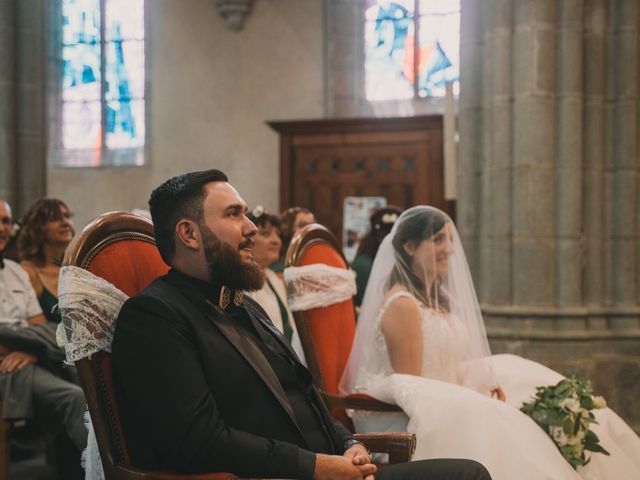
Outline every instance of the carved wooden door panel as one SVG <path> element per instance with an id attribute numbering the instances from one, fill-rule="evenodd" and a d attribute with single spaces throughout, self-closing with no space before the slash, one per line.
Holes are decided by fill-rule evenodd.
<path id="1" fill-rule="evenodd" d="M 429 116 L 397 119 L 335 120 L 291 122 L 275 122 L 270 124 L 281 136 L 281 209 L 297 205 L 309 208 L 319 221 L 341 238 L 343 199 L 348 196 L 385 196 L 388 203 L 405 208 L 420 204 L 433 205 L 452 214 L 453 204 L 444 200 L 442 116 Z"/>

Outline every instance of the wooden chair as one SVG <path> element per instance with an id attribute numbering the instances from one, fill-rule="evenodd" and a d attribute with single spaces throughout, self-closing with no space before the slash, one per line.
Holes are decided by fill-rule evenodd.
<path id="1" fill-rule="evenodd" d="M 314 380 L 333 416 L 342 421 L 347 428 L 354 432 L 354 427 L 346 409 L 373 411 L 392 412 L 402 411 L 398 406 L 382 402 L 364 394 L 341 395 L 338 386 L 349 357 L 355 334 L 356 322 L 353 300 L 349 299 L 341 303 L 324 307 L 294 312 L 294 317 L 303 348 L 306 360 Z M 333 234 L 321 224 L 311 224 L 298 231 L 294 236 L 285 257 L 285 267 L 321 264 L 344 269 L 348 269 L 348 264 Z M 393 433 L 399 439 L 406 435 L 408 452 L 402 449 L 395 453 L 400 457 L 390 455 L 390 461 L 402 461 L 411 457 L 415 444 L 415 436 L 408 434 Z"/>
<path id="2" fill-rule="evenodd" d="M 101 215 L 86 227 L 70 244 L 63 261 L 63 266 L 71 265 L 83 268 L 111 283 L 131 297 L 141 291 L 157 277 L 167 272 L 169 267 L 163 262 L 155 245 L 153 227 L 150 221 L 142 217 L 124 212 L 114 212 Z M 75 362 L 87 402 L 100 453 L 106 480 L 175 480 L 179 479 L 200 480 L 219 480 L 236 478 L 233 474 L 223 473 L 192 475 L 175 474 L 167 472 L 148 472 L 137 468 L 132 464 L 124 435 L 112 381 L 111 354 L 102 350 L 91 357 Z"/>
<path id="3" fill-rule="evenodd" d="M 155 245 L 153 227 L 150 220 L 124 212 L 113 212 L 101 215 L 86 227 L 71 243 L 63 261 L 63 266 L 71 265 L 83 268 L 111 283 L 131 297 L 141 291 L 157 277 L 167 272 L 169 267 L 163 262 Z M 111 354 L 102 350 L 90 358 L 80 360 L 75 363 L 87 401 L 105 474 L 106 480 L 227 480 L 239 478 L 229 473 L 218 473 L 191 475 L 144 471 L 133 466 L 127 447 L 112 381 Z M 371 434 L 359 437 L 372 450 L 390 452 L 402 449 L 406 439 L 386 434 Z"/>

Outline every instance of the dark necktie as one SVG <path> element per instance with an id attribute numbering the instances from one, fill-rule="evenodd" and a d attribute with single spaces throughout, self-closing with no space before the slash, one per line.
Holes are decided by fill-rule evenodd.
<path id="1" fill-rule="evenodd" d="M 288 342 L 291 343 L 293 331 L 289 321 L 288 311 L 271 283 L 266 279 L 267 284 L 275 296 L 276 297 L 279 308 L 283 326 L 283 333 Z"/>

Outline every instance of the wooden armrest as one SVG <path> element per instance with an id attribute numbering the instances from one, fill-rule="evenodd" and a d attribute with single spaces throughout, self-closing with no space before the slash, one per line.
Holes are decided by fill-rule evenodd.
<path id="1" fill-rule="evenodd" d="M 386 433 L 359 433 L 354 435 L 355 438 L 365 444 L 370 451 L 377 453 L 387 453 L 389 456 L 389 463 L 392 464 L 406 462 L 410 460 L 415 450 L 416 442 L 416 438 L 414 434 L 399 432 L 390 432 Z"/>
<path id="2" fill-rule="evenodd" d="M 372 411 L 397 412 L 403 411 L 396 405 L 383 402 L 375 399 L 367 395 L 361 394 L 354 394 L 347 396 L 340 396 L 322 392 L 323 398 L 329 407 L 337 407 L 345 409 Z"/>

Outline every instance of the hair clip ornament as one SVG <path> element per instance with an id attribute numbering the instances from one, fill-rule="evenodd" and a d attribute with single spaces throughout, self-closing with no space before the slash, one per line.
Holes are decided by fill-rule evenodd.
<path id="1" fill-rule="evenodd" d="M 257 218 L 261 217 L 265 212 L 266 211 L 263 205 L 258 205 L 251 212 L 254 217 Z"/>

